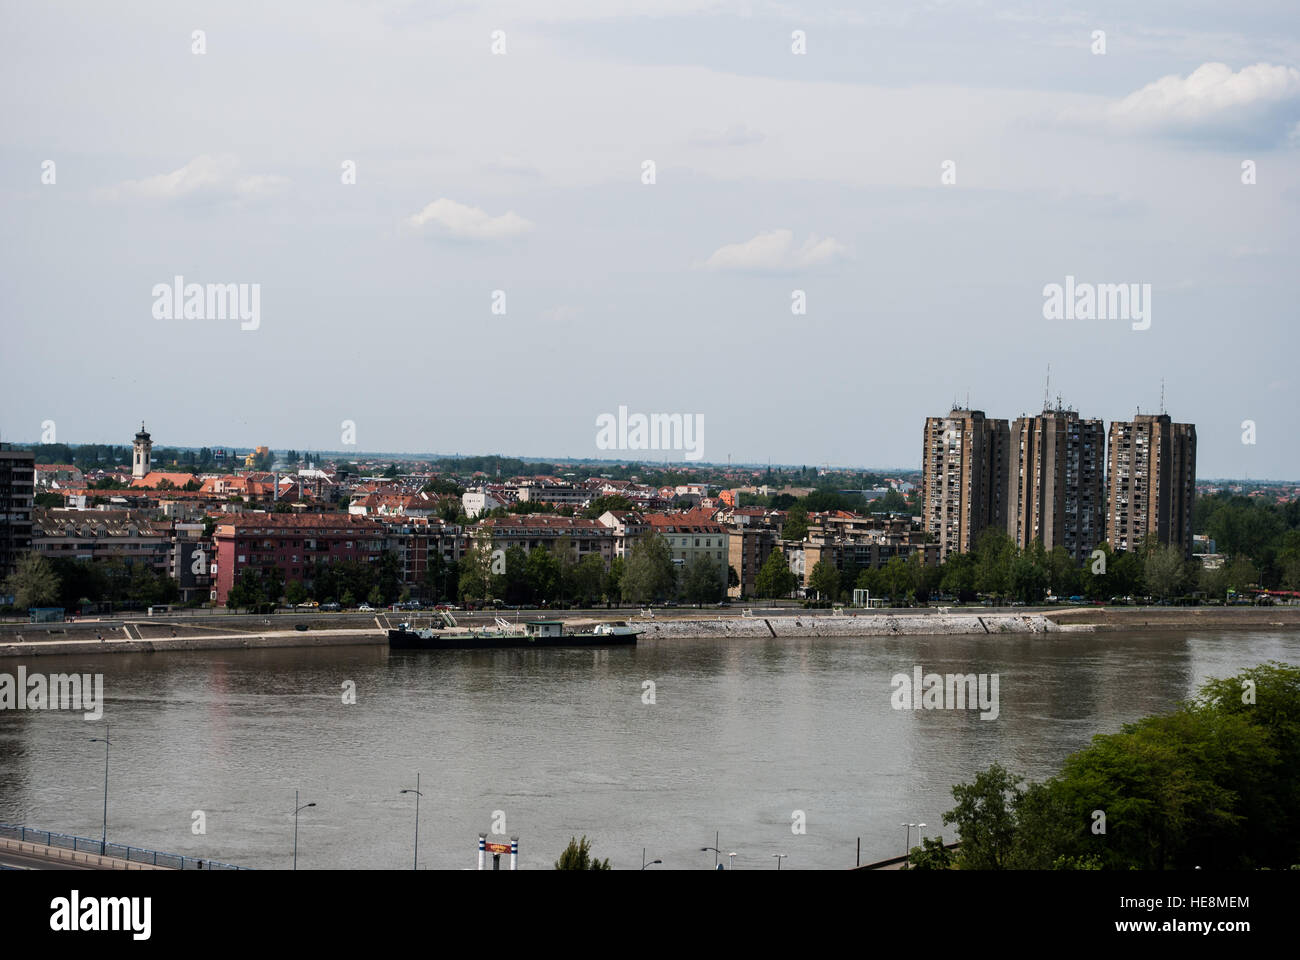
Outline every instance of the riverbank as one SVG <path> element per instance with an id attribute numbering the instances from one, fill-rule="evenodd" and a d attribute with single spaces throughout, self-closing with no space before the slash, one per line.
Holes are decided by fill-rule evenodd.
<path id="1" fill-rule="evenodd" d="M 1051 635 L 1065 633 L 1206 629 L 1300 629 L 1300 607 L 1221 607 L 1049 608 L 1020 613 L 956 607 L 890 611 L 849 611 L 835 616 L 822 611 L 780 611 L 751 616 L 729 611 L 711 616 L 696 611 L 678 610 L 628 619 L 643 630 L 642 639 L 775 638 L 977 635 Z M 327 616 L 298 621 L 306 630 L 292 629 L 288 618 L 232 618 L 207 625 L 190 621 L 124 620 L 47 624 L 10 624 L 0 628 L 0 658 L 113 653 L 314 647 L 387 644 L 387 628 L 397 625 L 397 618 L 384 614 L 345 621 Z M 589 629 L 593 624 L 614 618 L 586 614 L 563 617 L 571 629 Z"/>

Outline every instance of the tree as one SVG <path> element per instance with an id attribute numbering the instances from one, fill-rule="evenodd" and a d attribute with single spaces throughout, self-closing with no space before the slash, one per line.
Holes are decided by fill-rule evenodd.
<path id="1" fill-rule="evenodd" d="M 621 601 L 623 595 L 622 588 L 622 582 L 625 570 L 625 561 L 623 557 L 615 557 L 611 562 L 603 583 L 603 592 L 607 603 Z"/>
<path id="2" fill-rule="evenodd" d="M 674 596 L 676 587 L 676 575 L 668 542 L 660 533 L 653 532 L 638 539 L 626 561 L 622 578 L 622 594 L 625 601 L 643 602 L 668 598 Z"/>
<path id="3" fill-rule="evenodd" d="M 946 848 L 941 835 L 936 838 L 922 837 L 920 846 L 913 847 L 909 854 L 907 868 L 921 870 L 945 870 L 952 869 L 955 864 L 955 858 L 952 851 Z"/>
<path id="4" fill-rule="evenodd" d="M 60 596 L 60 581 L 49 561 L 37 553 L 29 551 L 20 558 L 14 571 L 5 582 L 5 591 L 15 596 L 14 606 L 21 608 L 51 606 Z"/>
<path id="5" fill-rule="evenodd" d="M 486 599 L 490 596 L 492 585 L 492 547 L 493 541 L 491 531 L 488 527 L 480 527 L 474 536 L 472 545 L 460 561 L 459 593 L 462 597 L 470 599 Z"/>
<path id="6" fill-rule="evenodd" d="M 588 519 L 597 519 L 608 511 L 620 512 L 632 510 L 636 507 L 629 499 L 620 495 L 606 495 L 593 499 L 585 510 L 581 514 Z"/>
<path id="7" fill-rule="evenodd" d="M 951 789 L 958 806 L 943 815 L 944 824 L 956 824 L 960 835 L 959 862 L 963 869 L 988 870 L 1004 869 L 1010 856 L 1016 826 L 1013 806 L 1020 794 L 1019 785 L 1023 780 L 996 763 L 976 774 L 973 784 L 957 784 Z"/>
<path id="8" fill-rule="evenodd" d="M 542 601 L 553 602 L 559 600 L 562 583 L 562 566 L 555 551 L 539 546 L 528 552 L 525 563 L 526 582 L 532 595 L 538 602 Z"/>
<path id="9" fill-rule="evenodd" d="M 1143 575 L 1148 589 L 1153 594 L 1163 599 L 1175 595 L 1182 585 L 1184 573 L 1183 565 L 1184 560 L 1182 551 L 1172 546 L 1165 546 L 1154 550 L 1146 557 L 1143 569 Z"/>
<path id="10" fill-rule="evenodd" d="M 789 509 L 781 534 L 783 539 L 795 541 L 802 541 L 806 537 L 808 525 L 808 508 L 801 504 L 796 504 Z"/>
<path id="11" fill-rule="evenodd" d="M 608 859 L 602 861 L 590 856 L 591 845 L 585 835 L 580 841 L 572 837 L 570 843 L 555 864 L 555 870 L 577 870 L 581 871 L 596 870 L 608 870 L 612 869 Z"/>
<path id="12" fill-rule="evenodd" d="M 286 584 L 285 593 L 286 602 L 293 607 L 305 602 L 308 598 L 308 594 L 304 585 L 300 581 L 294 580 Z"/>
<path id="13" fill-rule="evenodd" d="M 826 560 L 819 560 L 814 566 L 809 576 L 808 586 L 817 593 L 819 598 L 833 601 L 839 596 L 840 573 L 833 563 Z"/>
<path id="14" fill-rule="evenodd" d="M 755 581 L 755 592 L 759 598 L 779 598 L 788 597 L 797 586 L 795 576 L 790 569 L 783 552 L 779 547 L 774 547 L 760 569 Z"/>
<path id="15" fill-rule="evenodd" d="M 571 584 L 571 595 L 576 604 L 589 607 L 601 595 L 605 571 L 604 562 L 599 554 L 593 553 L 583 558 L 573 569 L 570 576 Z"/>
<path id="16" fill-rule="evenodd" d="M 705 554 L 697 554 L 688 564 L 685 571 L 683 589 L 685 599 L 692 603 L 711 603 L 719 600 L 723 591 L 718 564 Z"/>

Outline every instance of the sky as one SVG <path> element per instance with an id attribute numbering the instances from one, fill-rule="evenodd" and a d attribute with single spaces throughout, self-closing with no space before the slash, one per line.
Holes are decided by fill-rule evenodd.
<path id="1" fill-rule="evenodd" d="M 686 0 L 507 2 L 27 3 L 0 3 L 0 197 L 0 440 L 128 443 L 143 419 L 158 445 L 455 453 L 685 460 L 686 451 L 607 450 L 597 444 L 601 415 L 679 414 L 701 424 L 700 460 L 919 468 L 923 420 L 961 403 L 1005 419 L 1040 411 L 1050 364 L 1050 396 L 1106 422 L 1160 409 L 1198 427 L 1198 476 L 1300 479 L 1296 362 L 1300 237 L 1300 17 L 1293 3 L 775 3 Z M 1129 311 L 1047 311 L 1048 288 L 1122 284 L 1136 292 Z M 242 284 L 246 314 L 223 313 L 207 293 Z"/>

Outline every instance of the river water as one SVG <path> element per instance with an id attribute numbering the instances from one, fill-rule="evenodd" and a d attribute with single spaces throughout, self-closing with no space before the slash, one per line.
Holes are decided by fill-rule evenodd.
<path id="1" fill-rule="evenodd" d="M 301 797 L 298 843 L 298 869 L 413 867 L 415 797 L 398 794 L 421 774 L 419 865 L 431 869 L 474 869 L 479 831 L 520 836 L 520 869 L 549 868 L 572 836 L 587 835 L 616 868 L 640 868 L 643 847 L 658 869 L 713 869 L 715 841 L 743 869 L 793 869 L 852 867 L 860 837 L 863 863 L 903 853 L 906 822 L 925 822 L 924 834 L 956 839 L 940 818 L 953 804 L 950 788 L 996 760 L 1035 780 L 1054 773 L 1065 756 L 1128 721 L 1169 709 L 1208 679 L 1274 659 L 1300 664 L 1300 631 L 1132 633 L 766 640 L 658 640 L 629 649 L 419 653 L 364 647 L 112 655 L 0 661 L 0 671 L 103 673 L 106 707 L 96 723 L 73 711 L 0 710 L 0 821 L 98 838 L 103 816 L 104 746 L 90 741 L 111 724 L 108 835 L 116 842 L 262 868 L 292 866 L 295 788 Z M 998 674 L 998 717 L 984 721 L 977 710 L 898 710 L 890 679 L 919 665 L 928 673 Z"/>

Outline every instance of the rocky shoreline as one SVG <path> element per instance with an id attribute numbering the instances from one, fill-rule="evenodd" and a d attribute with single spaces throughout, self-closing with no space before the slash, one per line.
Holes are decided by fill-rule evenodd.
<path id="1" fill-rule="evenodd" d="M 1294 629 L 1300 626 L 1300 607 L 1252 608 L 1079 608 L 1019 613 L 948 608 L 914 612 L 864 611 L 832 615 L 818 610 L 757 617 L 731 613 L 713 616 L 681 614 L 631 619 L 644 630 L 641 640 L 731 638 L 770 639 L 861 636 L 1034 635 L 1197 629 Z M 314 620 L 307 630 L 281 629 L 241 630 L 230 625 L 212 626 L 189 622 L 125 621 L 30 625 L 12 624 L 0 629 L 0 658 L 229 649 L 256 649 L 387 644 L 385 625 L 377 618 L 368 622 L 340 626 L 338 621 Z M 569 619 L 575 628 L 617 617 L 587 616 Z"/>

